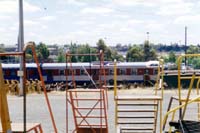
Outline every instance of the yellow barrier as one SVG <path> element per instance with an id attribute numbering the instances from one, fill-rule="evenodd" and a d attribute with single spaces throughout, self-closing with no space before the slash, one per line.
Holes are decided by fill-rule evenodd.
<path id="1" fill-rule="evenodd" d="M 195 76 L 195 70 L 192 76 L 182 77 L 181 74 L 181 70 L 182 58 L 187 57 L 200 57 L 200 54 L 185 54 L 187 55 L 182 55 L 178 57 L 178 62 L 177 60 L 178 64 L 178 96 L 179 106 L 172 109 L 167 112 L 163 120 L 163 128 L 165 124 L 166 124 L 167 120 L 169 114 L 173 113 L 172 116 L 171 120 L 174 120 L 176 111 L 179 110 L 179 119 L 183 120 L 187 109 L 187 105 L 191 103 L 195 102 L 199 100 L 200 96 L 199 96 L 194 99 L 190 100 L 190 97 L 194 82 L 195 79 L 198 79 L 196 87 L 197 95 L 199 95 L 199 88 L 200 80 L 200 76 Z M 181 89 L 182 91 L 181 84 L 181 80 L 184 79 L 191 79 L 187 95 L 186 99 L 184 104 L 181 103 L 183 102 L 182 99 Z M 200 106 L 198 102 L 198 114 L 200 113 Z M 170 126 L 169 132 L 171 132 L 171 128 Z M 198 115 L 198 119 L 199 117 L 200 119 L 200 115 Z M 187 70 L 184 72 L 187 73 Z M 183 107 L 183 112 L 182 110 Z"/>
<path id="2" fill-rule="evenodd" d="M 11 123 L 9 114 L 8 107 L 6 92 L 5 87 L 3 75 L 1 63 L 0 65 L 0 115 L 2 130 L 4 133 L 8 133 L 11 132 Z"/>
<path id="3" fill-rule="evenodd" d="M 174 113 L 172 116 L 172 121 L 174 119 L 175 115 L 175 112 L 180 109 L 188 105 L 189 104 L 193 103 L 200 100 L 200 96 L 197 96 L 197 97 L 189 101 L 188 102 L 178 106 L 174 108 L 167 112 L 165 116 L 164 115 L 163 123 L 166 123 L 168 116 L 172 113 Z"/>

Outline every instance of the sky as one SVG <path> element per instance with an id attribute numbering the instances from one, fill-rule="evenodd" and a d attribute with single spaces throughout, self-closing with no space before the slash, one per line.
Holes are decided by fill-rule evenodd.
<path id="1" fill-rule="evenodd" d="M 107 45 L 115 45 L 119 43 L 124 44 L 140 44 L 147 40 L 147 32 L 149 32 L 149 41 L 155 44 L 161 43 L 166 44 L 174 43 L 185 44 L 184 34 L 185 26 L 187 26 L 188 35 L 187 39 L 189 44 L 199 44 L 200 40 L 200 1 L 196 0 L 24 0 L 24 36 L 25 42 L 32 41 L 37 42 L 43 42 L 47 44 L 58 44 L 63 45 L 72 42 L 82 44 L 88 43 L 90 45 L 96 45 L 96 43 L 101 37 L 105 41 Z M 19 26 L 18 0 L 0 0 L 0 43 L 4 43 L 6 45 L 12 45 L 17 43 L 17 41 Z"/>

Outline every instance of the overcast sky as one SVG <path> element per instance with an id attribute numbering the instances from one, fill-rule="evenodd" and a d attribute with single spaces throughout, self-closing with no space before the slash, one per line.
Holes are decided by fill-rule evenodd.
<path id="1" fill-rule="evenodd" d="M 83 43 L 88 43 L 94 46 L 99 38 L 103 38 L 108 45 L 114 45 L 117 43 L 127 44 L 131 43 L 143 43 L 146 38 L 147 40 L 147 32 L 149 32 L 149 38 L 152 43 L 163 43 L 170 44 L 171 42 L 175 42 L 184 44 L 184 27 L 188 26 L 188 44 L 196 44 L 200 42 L 200 1 L 196 0 L 24 0 L 25 42 L 34 41 L 37 43 L 41 41 L 50 44 L 64 44 L 72 42 Z M 0 43 L 3 43 L 7 45 L 16 44 L 18 33 L 18 0 L 0 0 Z"/>

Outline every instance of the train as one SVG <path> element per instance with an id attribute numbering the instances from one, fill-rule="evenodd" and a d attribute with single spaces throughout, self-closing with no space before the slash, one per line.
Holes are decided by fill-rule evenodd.
<path id="1" fill-rule="evenodd" d="M 99 62 L 95 61 L 97 62 L 88 62 L 66 63 L 41 63 L 40 66 L 41 71 L 42 69 L 42 74 L 45 82 L 48 83 L 66 82 L 66 73 L 68 74 L 67 78 L 69 82 L 74 78 L 77 84 L 87 84 L 91 82 L 91 79 L 95 81 L 98 81 L 101 77 L 101 80 L 105 80 L 109 83 L 113 81 L 114 67 L 114 62 L 106 61 L 103 62 L 103 66 L 105 74 L 105 76 L 99 76 L 100 70 L 101 67 Z M 159 62 L 157 61 L 149 61 L 145 62 L 117 62 L 117 82 L 126 83 L 136 83 L 134 82 L 140 83 L 144 82 L 146 80 L 153 82 L 155 82 L 157 77 Z M 19 80 L 19 76 L 17 74 L 18 71 L 20 66 L 19 64 L 6 64 L 2 63 L 3 72 L 4 74 L 4 78 L 10 80 Z M 37 65 L 34 63 L 27 63 L 26 66 L 27 79 L 39 79 L 39 77 L 37 69 Z M 72 76 L 72 69 L 73 71 L 74 76 Z"/>

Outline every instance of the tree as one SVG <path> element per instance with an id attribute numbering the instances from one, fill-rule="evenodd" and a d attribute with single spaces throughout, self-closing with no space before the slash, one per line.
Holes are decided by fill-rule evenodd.
<path id="1" fill-rule="evenodd" d="M 45 44 L 41 42 L 40 41 L 39 45 L 36 46 L 37 54 L 40 61 L 47 61 L 47 60 L 49 56 L 49 51 L 46 45 L 47 44 Z"/>
<path id="2" fill-rule="evenodd" d="M 124 58 L 121 54 L 120 56 L 116 50 L 115 50 L 113 51 L 112 52 L 112 62 L 115 58 L 117 61 L 124 61 Z"/>
<path id="3" fill-rule="evenodd" d="M 4 53 L 5 51 L 5 45 L 4 44 L 0 44 L 0 53 Z M 8 59 L 7 56 L 2 56 L 1 55 L 0 60 L 4 60 Z"/>
<path id="4" fill-rule="evenodd" d="M 5 51 L 5 49 L 4 44 L 0 44 L 0 53 L 4 53 Z"/>
<path id="5" fill-rule="evenodd" d="M 99 39 L 99 41 L 97 43 L 97 49 L 100 50 L 98 51 L 103 50 L 103 52 L 105 52 L 107 48 L 107 47 L 103 39 Z"/>
<path id="6" fill-rule="evenodd" d="M 145 41 L 144 44 L 144 52 L 143 50 L 144 57 L 144 61 L 155 60 L 157 57 L 155 49 L 154 49 L 150 46 L 149 41 Z"/>
<path id="7" fill-rule="evenodd" d="M 191 65 L 192 63 L 195 69 L 200 69 L 200 58 L 195 58 L 193 59 Z"/>
<path id="8" fill-rule="evenodd" d="M 143 61 L 143 55 L 142 48 L 140 46 L 134 45 L 131 47 L 129 47 L 129 49 L 126 55 L 126 61 L 130 62 L 131 61 L 135 61 L 133 62 L 139 61 Z"/>
<path id="9" fill-rule="evenodd" d="M 200 48 L 198 46 L 190 45 L 186 52 L 188 53 L 186 54 L 195 54 L 200 52 Z"/>
<path id="10" fill-rule="evenodd" d="M 26 56 L 27 62 L 34 62 L 33 56 L 32 49 L 28 48 L 26 51 Z M 35 42 L 29 42 L 29 43 L 34 45 L 35 48 L 36 46 Z M 36 47 L 36 49 L 37 49 L 37 48 Z M 36 50 L 36 52 L 37 52 L 37 51 Z"/>
<path id="11" fill-rule="evenodd" d="M 104 58 L 105 56 L 104 60 L 107 61 L 111 61 L 115 60 L 112 58 L 113 50 L 108 47 L 107 46 L 104 41 L 103 39 L 99 39 L 99 41 L 97 43 L 97 47 L 98 51 L 102 50 L 104 53 Z"/>
<path id="12" fill-rule="evenodd" d="M 104 56 L 105 56 L 104 60 L 109 61 L 115 60 L 112 58 L 113 51 L 109 48 L 105 48 L 107 49 L 104 51 Z"/>
<path id="13" fill-rule="evenodd" d="M 66 61 L 65 54 L 63 50 L 63 48 L 61 48 L 57 51 L 59 51 L 58 54 L 57 60 L 60 64 L 61 63 Z"/>
<path id="14" fill-rule="evenodd" d="M 147 61 L 149 60 L 150 54 L 150 48 L 149 41 L 145 41 L 144 44 L 144 60 Z"/>
<path id="15" fill-rule="evenodd" d="M 197 54 L 197 53 L 200 53 L 200 48 L 198 46 L 191 45 L 188 48 L 186 52 L 187 52 L 187 54 Z M 199 63 L 198 63 L 199 59 L 197 59 L 198 57 L 190 57 L 190 58 L 187 58 L 187 62 L 188 62 L 188 64 L 194 64 L 194 66 L 196 66 L 197 67 Z M 195 63 L 194 62 L 195 62 Z M 197 63 L 197 64 L 196 64 Z"/>
<path id="16" fill-rule="evenodd" d="M 168 58 L 168 62 L 175 63 L 176 61 L 176 56 L 174 52 L 172 51 L 170 51 Z"/>
<path id="17" fill-rule="evenodd" d="M 93 48 L 92 48 L 87 44 L 83 45 L 80 45 L 77 51 L 78 51 L 78 53 L 82 54 L 86 54 L 97 53 L 97 50 Z M 78 56 L 78 61 L 84 62 L 88 62 L 95 61 L 98 59 L 96 58 L 98 57 L 89 55 L 87 56 Z"/>
<path id="18" fill-rule="evenodd" d="M 78 47 L 76 44 L 77 43 L 71 43 L 69 47 L 70 54 L 74 54 L 78 52 L 76 52 Z M 71 58 L 71 62 L 77 62 L 77 60 L 75 56 L 72 56 Z"/>

